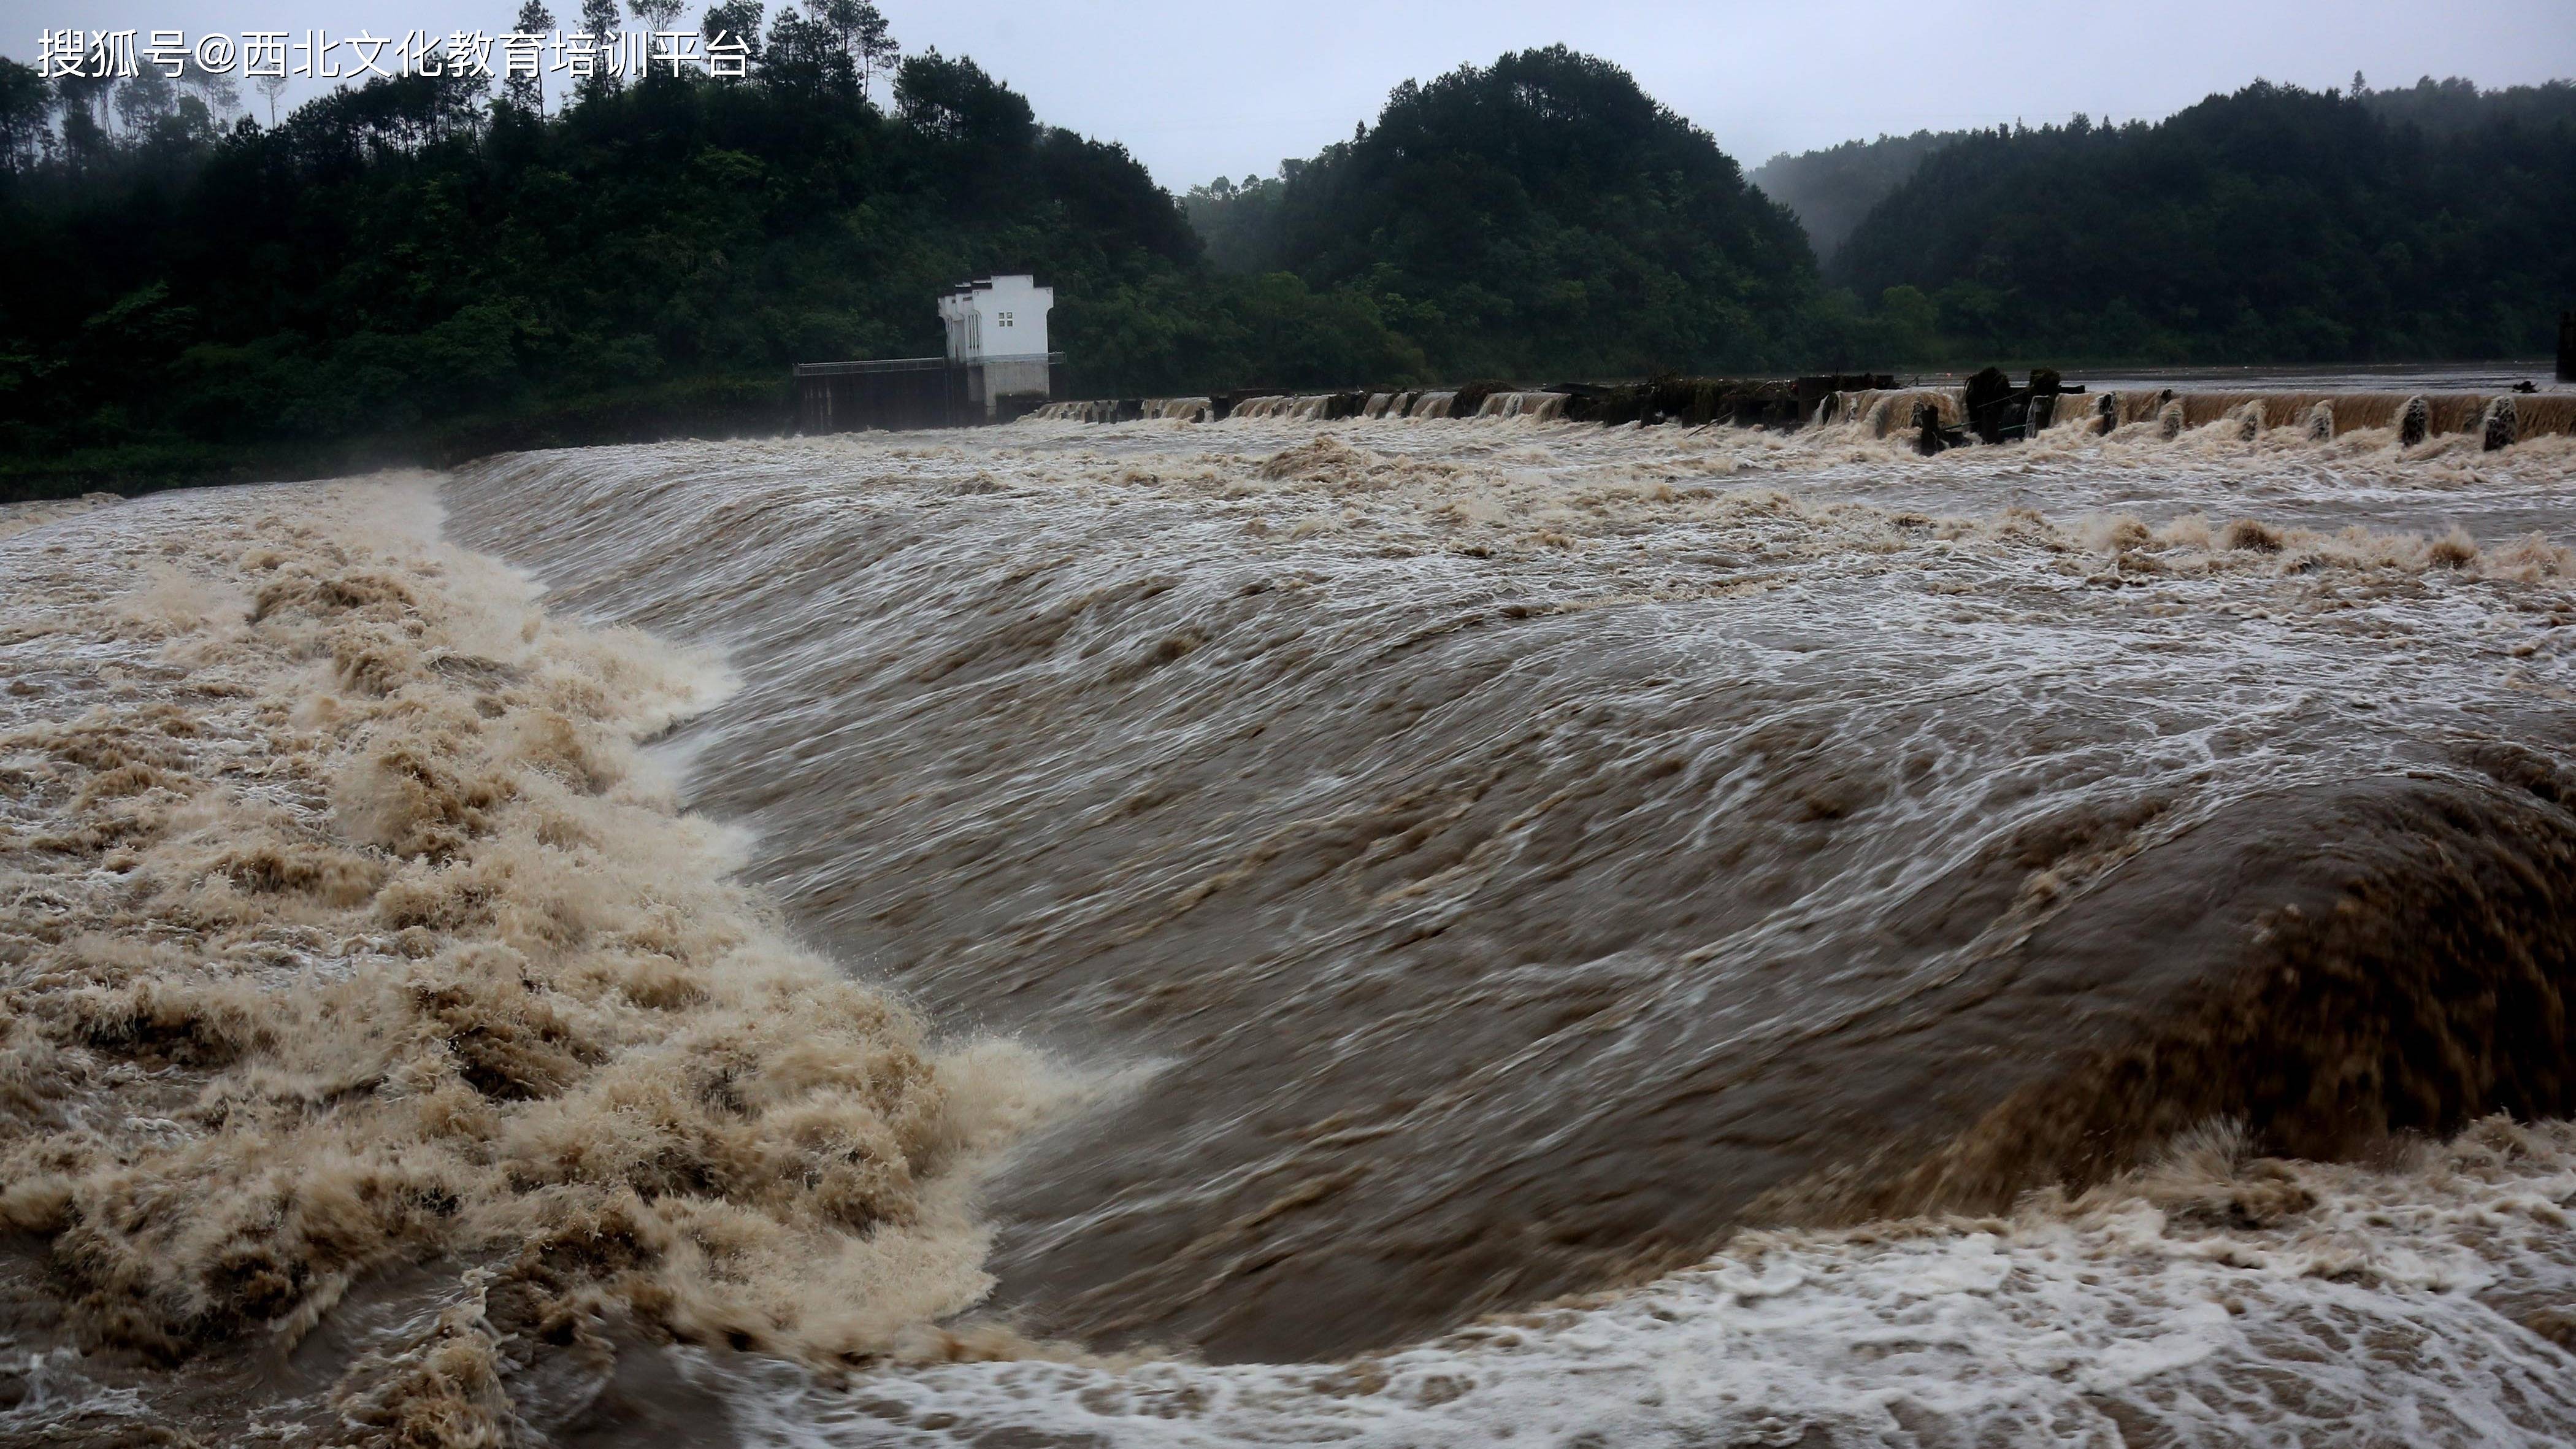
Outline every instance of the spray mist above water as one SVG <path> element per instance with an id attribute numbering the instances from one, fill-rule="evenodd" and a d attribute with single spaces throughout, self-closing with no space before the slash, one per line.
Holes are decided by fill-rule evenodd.
<path id="1" fill-rule="evenodd" d="M 622 1362 L 671 1365 L 692 1433 L 742 1443 L 1460 1443 L 2550 1442 L 2569 1426 L 2569 980 L 2576 837 L 2568 439 L 2401 441 L 2393 427 L 2137 419 L 1923 459 L 1860 420 L 1800 434 L 1570 426 L 1511 402 L 1456 419 L 1391 400 L 1368 416 L 1031 422 L 979 434 L 601 449 L 493 459 L 443 481 L 444 543 L 415 483 L 240 491 L 94 508 L 0 539 L 8 605 L 7 1214 L 28 1249 L 6 1291 L 64 1311 L 16 1417 L 70 1433 L 123 1412 L 197 1430 L 258 1415 L 290 1437 L 485 1443 L 574 1438 L 633 1398 Z"/>

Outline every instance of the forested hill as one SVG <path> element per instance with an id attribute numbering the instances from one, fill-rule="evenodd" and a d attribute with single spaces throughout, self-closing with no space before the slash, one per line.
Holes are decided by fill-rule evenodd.
<path id="1" fill-rule="evenodd" d="M 758 82 L 659 77 L 591 91 L 557 115 L 414 76 L 326 94 L 269 128 L 246 118 L 223 125 L 199 95 L 164 96 L 158 110 L 69 95 L 50 144 L 18 147 L 0 187 L 0 274 L 21 280 L 0 293 L 0 450 L 24 460 L 119 444 L 140 454 L 247 447 L 277 455 L 341 444 L 403 457 L 490 442 L 583 441 L 626 434 L 651 417 L 775 427 L 788 364 L 798 359 L 935 353 L 943 342 L 931 299 L 959 278 L 990 269 L 1042 269 L 1069 299 L 1066 337 L 1087 352 L 1085 302 L 1195 270 L 1199 248 L 1176 204 L 1123 149 L 1036 124 L 1026 102 L 967 62 L 930 54 L 903 61 L 888 115 L 865 96 L 846 55 L 793 29 L 771 31 L 772 58 Z"/>
<path id="2" fill-rule="evenodd" d="M 1833 260 L 1830 275 L 1894 316 L 1912 314 L 1948 353 L 2221 362 L 2547 356 L 2558 311 L 2576 298 L 2576 87 L 2564 82 L 2479 95 L 2472 86 L 2428 83 L 2410 91 L 2348 95 L 2261 84 L 2198 104 L 2160 123 L 1974 132 L 1932 154 L 1861 222 Z"/>
<path id="3" fill-rule="evenodd" d="M 1749 174 L 1749 180 L 1766 195 L 1789 209 L 1801 222 L 1818 256 L 1829 259 L 1869 210 L 1907 180 L 1926 156 L 1968 133 L 1919 130 L 1907 136 L 1881 136 L 1871 141 L 1851 140 L 1823 150 L 1777 155 Z"/>
<path id="4" fill-rule="evenodd" d="M 1796 218 L 1616 66 L 1554 46 L 1398 87 L 1372 125 L 1274 176 L 1169 195 L 1120 146 L 1042 124 L 1019 95 L 963 58 L 894 57 L 865 0 L 761 17 L 759 0 L 723 0 L 706 22 L 763 38 L 751 76 L 589 80 L 571 98 L 409 77 L 330 93 L 281 118 L 250 115 L 220 77 L 53 83 L 0 59 L 0 388 L 0 496 L 187 477 L 276 475 L 525 446 L 783 426 L 793 361 L 936 352 L 935 295 L 974 273 L 1032 271 L 1057 289 L 1053 331 L 1081 396 L 1769 369 L 2033 361 L 2285 361 L 2535 354 L 2576 283 L 2576 86 L 2481 93 L 2463 81 L 2341 96 L 2259 85 L 2153 124 L 1980 132 L 1842 147 L 1816 175 L 1877 187 L 1913 147 L 1922 155 L 1852 232 L 1823 281 Z"/>
<path id="5" fill-rule="evenodd" d="M 1737 165 L 1703 132 L 1645 95 L 1622 68 L 1554 46 L 1398 87 L 1374 123 L 1308 161 L 1286 163 L 1277 182 L 1199 187 L 1188 202 L 1218 261 L 1244 271 L 1289 271 L 1317 289 L 1350 288 L 1369 298 L 1389 325 L 1421 345 L 1432 371 L 1444 374 L 1632 374 L 1663 368 L 1725 368 L 1783 364 L 1800 348 L 1801 311 L 1814 300 L 1812 255 L 1792 216 L 1746 184 Z"/>
<path id="6" fill-rule="evenodd" d="M 1609 64 L 1552 48 L 1399 88 L 1375 126 L 1261 189 L 1275 209 L 1237 209 L 1223 251 L 1258 250 L 1259 266 L 1211 269 L 1181 207 L 1121 147 L 1039 124 L 1025 100 L 963 58 L 902 59 L 882 107 L 864 79 L 893 46 L 783 9 L 750 77 L 587 81 L 571 98 L 407 77 L 329 93 L 269 125 L 209 78 L 42 84 L 27 67 L 0 60 L 0 275 L 43 281 L 0 291 L 0 493 L 220 471 L 301 470 L 687 430 L 779 427 L 792 361 L 937 352 L 936 294 L 973 273 L 1031 270 L 1056 289 L 1055 336 L 1084 395 L 1414 382 L 1490 372 L 1565 375 L 1794 362 L 1816 289 L 1814 262 L 1788 214 L 1747 188 L 1732 161 Z M 707 22 L 758 31 L 758 4 L 729 0 Z"/>

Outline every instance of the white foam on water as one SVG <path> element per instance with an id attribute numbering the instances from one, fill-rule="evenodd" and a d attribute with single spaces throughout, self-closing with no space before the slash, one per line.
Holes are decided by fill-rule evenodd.
<path id="1" fill-rule="evenodd" d="M 1842 1233 L 1753 1233 L 1707 1264 L 1595 1300 L 1492 1319 L 1429 1344 L 1333 1365 L 999 1362 L 888 1370 L 825 1386 L 787 1367 L 697 1358 L 693 1374 L 726 1394 L 746 1444 L 788 1446 L 1023 1444 L 1151 1446 L 1798 1445 L 2542 1445 L 2562 1442 L 2576 1411 L 2565 1341 L 2576 1329 L 2575 1128 L 2493 1122 L 2389 1172 L 2262 1161 L 2203 1144 L 2167 1167 L 2069 1202 L 2043 1197 L 2007 1219 L 1891 1222 Z"/>

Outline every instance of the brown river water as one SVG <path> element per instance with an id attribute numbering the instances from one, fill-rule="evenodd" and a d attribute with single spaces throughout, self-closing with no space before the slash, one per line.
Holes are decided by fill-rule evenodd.
<path id="1" fill-rule="evenodd" d="M 27 515 L 0 543 L 0 900 L 0 1120 L 13 1382 L 0 1430 L 76 1444 L 161 1429 L 211 1442 L 917 1444 L 2552 1443 L 2576 1427 L 2576 1141 L 2566 985 L 2576 967 L 2576 444 L 2210 428 L 1915 455 L 1852 432 L 1255 419 L 593 449 L 491 459 L 451 475 L 229 490 Z"/>

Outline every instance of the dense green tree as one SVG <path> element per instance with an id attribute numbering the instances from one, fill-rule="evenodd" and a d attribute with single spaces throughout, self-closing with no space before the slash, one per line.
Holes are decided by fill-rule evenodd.
<path id="1" fill-rule="evenodd" d="M 947 59 L 934 49 L 900 63 L 894 90 L 897 112 L 907 124 L 926 132 L 973 146 L 1009 148 L 1025 145 L 1035 126 L 1034 113 L 1026 100 L 993 80 L 969 58 Z"/>
<path id="2" fill-rule="evenodd" d="M 2505 119 L 2545 125 L 2567 113 L 2569 82 L 2481 90 L 2472 80 L 2456 77 L 2438 80 L 2426 75 L 2412 86 L 2393 90 L 2373 90 L 2357 72 L 2350 94 L 2375 115 L 2394 124 L 2413 124 L 2429 134 L 2455 135 L 2474 131 Z"/>
<path id="3" fill-rule="evenodd" d="M 1937 152 L 1866 217 L 1835 257 L 1834 276 L 1868 298 L 1902 287 L 1930 300 L 1945 347 L 1955 354 L 2237 362 L 2421 359 L 2546 355 L 2558 311 L 2576 287 L 2576 87 L 2563 83 L 2481 96 L 2471 85 L 2426 83 L 2412 91 L 2348 96 L 2259 83 L 2152 125 L 2094 126 L 2081 116 L 2068 126 L 1972 133 Z"/>
<path id="4" fill-rule="evenodd" d="M 762 80 L 773 93 L 813 100 L 866 100 L 851 56 L 827 23 L 807 18 L 791 4 L 784 6 L 773 21 L 767 37 Z"/>
<path id="5" fill-rule="evenodd" d="M 846 52 L 820 31 L 814 69 L 773 66 L 746 83 L 681 80 L 594 94 L 553 117 L 487 99 L 471 82 L 413 76 L 319 96 L 274 128 L 190 129 L 173 116 L 111 139 L 87 162 L 61 157 L 0 177 L 0 269 L 56 283 L 0 292 L 0 461 L 37 462 L 87 447 L 303 450 L 312 457 L 432 455 L 481 443 L 600 439 L 677 426 L 777 426 L 789 363 L 805 359 L 935 353 L 943 335 L 930 300 L 961 276 L 1033 269 L 1066 299 L 1057 334 L 1085 388 L 1206 387 L 1259 379 L 1305 384 L 1405 373 L 1420 361 L 1359 300 L 1270 285 L 1209 288 L 1181 209 L 1124 149 L 1037 124 L 1026 102 L 967 62 L 927 54 L 905 64 L 893 116 L 858 92 Z"/>
<path id="6" fill-rule="evenodd" d="M 868 95 L 866 19 L 825 0 L 820 12 L 726 0 L 702 24 L 759 43 L 764 63 L 749 77 L 583 86 L 556 113 L 463 76 L 393 78 L 327 93 L 264 127 L 204 87 L 56 80 L 0 62 L 0 276 L 43 281 L 0 291 L 0 492 L 256 466 L 268 470 L 783 423 L 790 362 L 937 352 L 936 293 L 972 274 L 1029 270 L 1057 288 L 1056 336 L 1082 395 L 1331 387 L 1816 365 L 1844 369 L 1997 358 L 2259 360 L 2453 356 L 2534 349 L 2576 279 L 2576 87 L 2485 93 L 2449 82 L 2327 96 L 2259 85 L 2153 125 L 1969 132 L 1929 151 L 1853 232 L 1824 287 L 1793 217 L 1616 67 L 1553 47 L 1397 88 L 1372 126 L 1267 180 L 1216 181 L 1176 203 L 1122 147 L 1041 124 L 1026 101 L 968 59 L 928 51 L 897 63 L 887 110 Z M 581 0 L 585 24 L 615 20 L 614 0 Z"/>
<path id="7" fill-rule="evenodd" d="M 1347 287 L 1368 296 L 1389 325 L 1420 343 L 1434 368 L 1458 374 L 1632 374 L 1659 369 L 1749 367 L 1783 359 L 1798 309 L 1812 298 L 1813 259 L 1793 217 L 1752 189 L 1708 135 L 1650 99 L 1621 68 L 1556 45 L 1397 87 L 1374 125 L 1283 172 L 1279 189 L 1244 187 L 1229 199 L 1203 188 L 1196 208 L 1211 220 L 1236 207 L 1262 209 L 1261 235 L 1229 237 L 1229 251 L 1260 266 L 1290 270 L 1319 291 Z"/>

